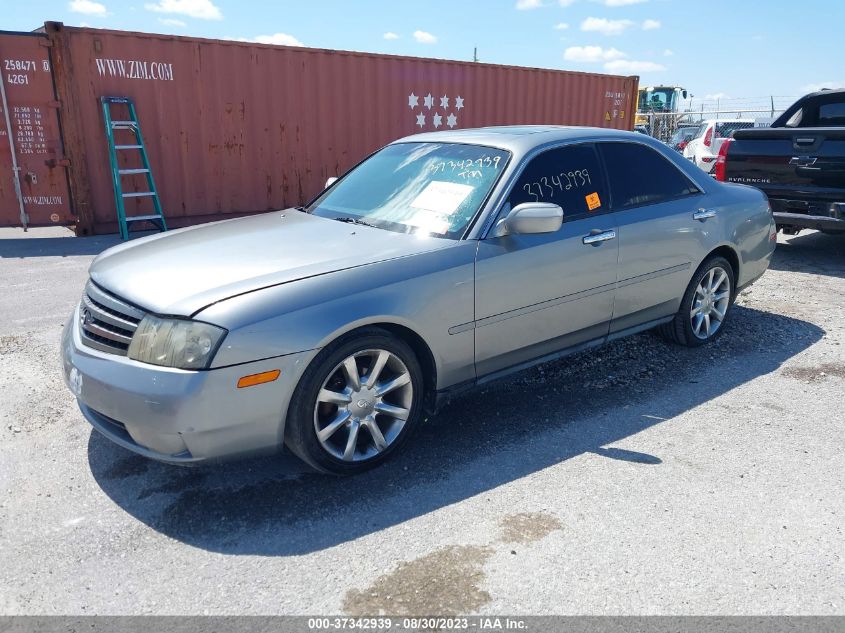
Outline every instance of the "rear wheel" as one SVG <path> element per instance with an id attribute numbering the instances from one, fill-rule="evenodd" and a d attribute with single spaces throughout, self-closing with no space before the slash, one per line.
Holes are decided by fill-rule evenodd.
<path id="1" fill-rule="evenodd" d="M 705 261 L 693 277 L 684 295 L 678 312 L 672 321 L 662 327 L 662 333 L 670 340 L 679 344 L 694 347 L 702 345 L 714 339 L 721 334 L 725 322 L 729 314 L 734 298 L 734 272 L 731 265 L 726 259 L 716 256 Z"/>
<path id="2" fill-rule="evenodd" d="M 306 370 L 294 394 L 286 423 L 285 440 L 288 448 L 311 466 L 321 471 L 339 474 L 354 474 L 376 466 L 398 450 L 419 422 L 423 397 L 423 382 L 420 366 L 411 348 L 404 342 L 379 329 L 374 328 L 360 331 L 325 348 Z"/>

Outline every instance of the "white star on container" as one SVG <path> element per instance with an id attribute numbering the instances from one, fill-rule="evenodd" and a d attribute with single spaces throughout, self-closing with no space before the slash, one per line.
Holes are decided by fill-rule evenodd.
<path id="1" fill-rule="evenodd" d="M 418 105 L 418 101 L 419 97 L 417 96 L 412 92 L 410 96 L 409 94 L 408 100 L 408 104 L 411 109 L 412 109 Z"/>
<path id="2" fill-rule="evenodd" d="M 464 100 L 461 96 L 457 96 L 455 100 L 455 106 L 457 110 L 459 110 L 464 107 Z"/>
<path id="3" fill-rule="evenodd" d="M 445 95 L 440 98 L 440 106 L 443 108 L 448 108 L 449 106 L 449 100 L 448 96 Z"/>
<path id="4" fill-rule="evenodd" d="M 425 122 L 426 118 L 424 114 L 420 114 L 416 116 L 416 125 L 417 125 L 422 128 L 425 124 Z"/>
<path id="5" fill-rule="evenodd" d="M 442 125 L 442 117 L 439 113 L 435 113 L 433 116 L 433 125 L 436 129 Z"/>
<path id="6" fill-rule="evenodd" d="M 457 119 L 456 114 L 452 113 L 448 115 L 447 120 L 447 125 L 451 128 L 455 127 L 457 124 Z"/>
<path id="7" fill-rule="evenodd" d="M 432 108 L 434 99 L 430 93 L 425 97 L 424 98 L 424 106 L 430 109 Z"/>

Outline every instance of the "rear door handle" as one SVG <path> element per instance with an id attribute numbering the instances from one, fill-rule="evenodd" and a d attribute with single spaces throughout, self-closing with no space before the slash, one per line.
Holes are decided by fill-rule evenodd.
<path id="1" fill-rule="evenodd" d="M 616 233 L 614 229 L 601 232 L 593 233 L 582 238 L 583 244 L 597 246 L 606 241 L 612 240 L 616 238 Z"/>
<path id="2" fill-rule="evenodd" d="M 705 209 L 701 208 L 693 213 L 693 219 L 703 221 L 709 218 L 714 218 L 717 214 L 714 209 Z"/>

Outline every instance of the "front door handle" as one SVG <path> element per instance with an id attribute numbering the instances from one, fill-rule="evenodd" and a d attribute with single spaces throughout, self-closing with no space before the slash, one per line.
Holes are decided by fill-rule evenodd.
<path id="1" fill-rule="evenodd" d="M 590 245 L 597 246 L 606 241 L 616 239 L 616 233 L 614 229 L 601 232 L 593 233 L 582 238 L 582 242 L 586 245 Z"/>
<path id="2" fill-rule="evenodd" d="M 716 211 L 713 209 L 707 209 L 701 208 L 693 213 L 693 219 L 701 221 L 711 218 L 716 216 Z"/>

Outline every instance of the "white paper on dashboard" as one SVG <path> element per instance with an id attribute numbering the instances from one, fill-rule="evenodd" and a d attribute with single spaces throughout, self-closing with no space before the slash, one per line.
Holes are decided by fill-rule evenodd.
<path id="1" fill-rule="evenodd" d="M 447 217 L 427 210 L 419 210 L 416 214 L 409 219 L 404 221 L 405 224 L 417 227 L 427 232 L 440 234 L 444 234 L 448 232 L 450 225 Z"/>
<path id="2" fill-rule="evenodd" d="M 419 209 L 445 215 L 454 213 L 460 205 L 469 195 L 473 191 L 474 187 L 470 185 L 441 181 L 432 181 L 425 188 L 411 203 L 412 208 Z"/>

